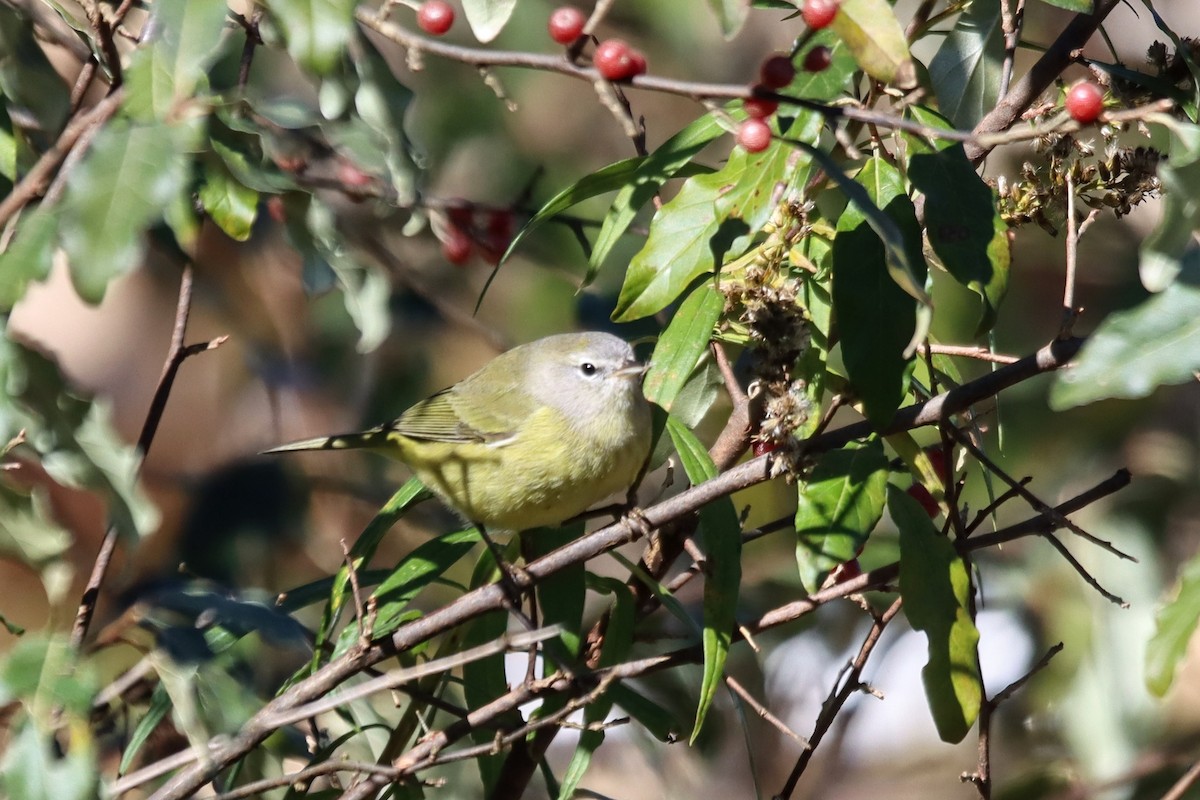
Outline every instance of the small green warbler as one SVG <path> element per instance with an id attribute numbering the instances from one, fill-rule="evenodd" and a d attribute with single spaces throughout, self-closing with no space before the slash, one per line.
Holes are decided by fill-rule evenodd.
<path id="1" fill-rule="evenodd" d="M 637 478 L 650 452 L 651 410 L 640 388 L 644 370 L 628 343 L 608 333 L 584 332 L 550 336 L 505 352 L 462 381 L 414 405 L 395 420 L 363 432 L 310 439 L 276 447 L 265 452 L 370 448 L 403 461 L 429 489 L 472 524 L 515 531 L 564 522 L 613 494 L 628 489 Z"/>

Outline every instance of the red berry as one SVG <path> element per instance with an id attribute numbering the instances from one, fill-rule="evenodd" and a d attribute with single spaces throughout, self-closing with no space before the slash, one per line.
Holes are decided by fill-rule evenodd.
<path id="1" fill-rule="evenodd" d="M 924 509 L 931 518 L 937 517 L 940 509 L 937 502 L 923 484 L 915 483 L 907 490 L 907 494 L 918 502 Z"/>
<path id="2" fill-rule="evenodd" d="M 795 77 L 796 71 L 794 65 L 789 57 L 784 55 L 774 55 L 765 60 L 760 69 L 760 83 L 769 89 L 776 89 L 783 88 L 789 85 Z"/>
<path id="3" fill-rule="evenodd" d="M 775 113 L 778 107 L 778 103 L 772 100 L 761 98 L 753 97 L 745 100 L 743 104 L 746 113 L 752 118 L 763 119 L 769 117 Z"/>
<path id="4" fill-rule="evenodd" d="M 633 75 L 640 75 L 646 73 L 648 66 L 647 61 L 643 53 L 639 50 L 635 48 L 631 48 L 630 55 L 633 71 Z"/>
<path id="5" fill-rule="evenodd" d="M 1087 124 L 1095 121 L 1103 110 L 1104 96 L 1103 90 L 1094 83 L 1087 81 L 1080 81 L 1073 85 L 1067 93 L 1065 103 L 1066 110 L 1074 120 L 1082 124 Z"/>
<path id="6" fill-rule="evenodd" d="M 831 60 L 831 51 L 827 46 L 819 45 L 812 48 L 806 55 L 803 62 L 804 69 L 808 72 L 821 72 L 830 66 Z"/>
<path id="7" fill-rule="evenodd" d="M 736 139 L 738 145 L 748 152 L 755 153 L 763 151 L 770 145 L 772 133 L 769 125 L 761 119 L 751 117 L 740 124 Z"/>
<path id="8" fill-rule="evenodd" d="M 752 447 L 753 456 L 758 457 L 770 452 L 776 450 L 778 446 L 776 442 L 760 440 L 754 440 Z"/>
<path id="9" fill-rule="evenodd" d="M 593 56 L 593 63 L 601 76 L 610 81 L 617 81 L 629 79 L 638 73 L 639 66 L 644 72 L 645 66 L 645 59 L 621 39 L 608 39 L 598 45 Z"/>
<path id="10" fill-rule="evenodd" d="M 434 36 L 442 36 L 452 27 L 455 17 L 454 9 L 444 0 L 425 0 L 420 7 L 417 18 L 418 24 L 421 29 Z"/>
<path id="11" fill-rule="evenodd" d="M 944 486 L 947 483 L 949 476 L 944 450 L 940 447 L 932 447 L 925 450 L 925 453 L 934 471 L 940 478 Z"/>
<path id="12" fill-rule="evenodd" d="M 551 38 L 556 42 L 563 45 L 569 45 L 576 41 L 582 34 L 586 18 L 581 10 L 569 6 L 563 6 L 552 12 L 548 20 L 548 30 Z"/>
<path id="13" fill-rule="evenodd" d="M 442 252 L 445 259 L 451 263 L 460 265 L 465 263 L 470 257 L 472 249 L 472 242 L 466 233 L 458 227 L 451 225 L 446 228 L 442 242 Z"/>
<path id="14" fill-rule="evenodd" d="M 490 213 L 487 220 L 487 228 L 488 234 L 498 240 L 502 240 L 507 248 L 507 244 L 511 239 L 513 234 L 514 220 L 512 212 L 507 210 L 495 210 Z"/>
<path id="15" fill-rule="evenodd" d="M 832 22 L 838 11 L 839 0 L 806 0 L 801 12 L 802 17 L 810 29 L 817 30 L 825 28 Z"/>

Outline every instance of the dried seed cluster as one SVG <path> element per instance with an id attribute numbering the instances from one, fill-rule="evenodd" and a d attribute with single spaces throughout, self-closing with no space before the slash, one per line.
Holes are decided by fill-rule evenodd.
<path id="1" fill-rule="evenodd" d="M 796 201 L 783 201 L 766 227 L 767 239 L 739 269 L 732 270 L 722 284 L 727 302 L 727 318 L 736 319 L 735 326 L 745 333 L 754 352 L 752 396 L 763 408 L 762 421 L 755 440 L 773 447 L 778 456 L 771 465 L 774 474 L 793 474 L 798 447 L 793 433 L 808 421 L 812 409 L 803 379 L 792 377 L 793 367 L 810 346 L 809 322 L 805 309 L 796 301 L 797 278 L 787 266 L 788 252 L 794 244 L 811 231 L 807 220 L 813 205 Z"/>

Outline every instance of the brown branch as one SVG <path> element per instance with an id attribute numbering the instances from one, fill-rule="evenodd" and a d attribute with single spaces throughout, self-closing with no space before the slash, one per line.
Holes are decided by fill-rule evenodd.
<path id="1" fill-rule="evenodd" d="M 785 800 L 791 797 L 798 781 L 810 762 L 813 754 L 833 724 L 839 712 L 852 695 L 865 688 L 861 680 L 861 674 L 885 627 L 901 609 L 902 599 L 898 597 L 881 616 L 877 617 L 863 642 L 857 655 L 844 675 L 836 681 L 820 710 L 812 734 L 808 740 L 808 745 L 798 758 L 782 789 L 776 796 Z"/>
<path id="2" fill-rule="evenodd" d="M 940 355 L 964 357 L 1001 364 L 1010 364 L 1018 361 L 1019 357 L 1003 354 L 994 353 L 985 347 L 977 346 L 963 346 L 932 344 L 925 344 L 918 347 L 919 351 L 935 355 Z"/>
<path id="3" fill-rule="evenodd" d="M 89 128 L 101 125 L 118 110 L 124 98 L 124 90 L 116 89 L 89 110 L 76 115 L 66 127 L 53 146 L 42 155 L 25 176 L 0 203 L 0 226 L 6 225 L 11 217 L 27 204 L 41 195 L 49 184 L 53 173 L 71 151 L 77 141 Z"/>
<path id="4" fill-rule="evenodd" d="M 1200 780 L 1200 761 L 1190 767 L 1170 789 L 1167 793 L 1164 794 L 1161 800 L 1183 800 L 1188 790 Z"/>
<path id="5" fill-rule="evenodd" d="M 1059 36 L 1024 76 L 1003 95 L 996 105 L 976 126 L 973 132 L 978 135 L 1006 131 L 1020 118 L 1022 114 L 1061 74 L 1074 60 L 1074 51 L 1084 46 L 1106 17 L 1119 4 L 1120 0 L 1097 0 L 1093 14 L 1077 14 Z M 974 163 L 980 162 L 995 147 L 975 142 L 967 142 L 965 148 L 968 158 Z"/>
<path id="6" fill-rule="evenodd" d="M 183 768 L 153 795 L 154 800 L 181 800 L 188 797 L 275 731 L 265 720 L 323 696 L 350 677 L 396 653 L 404 651 L 486 613 L 505 608 L 505 589 L 496 582 L 470 591 L 448 605 L 400 627 L 384 640 L 354 647 L 264 706 L 236 733 L 211 750 L 208 760 Z M 1033 354 L 929 400 L 901 410 L 882 433 L 892 433 L 933 424 L 1003 390 L 1066 364 L 1082 344 L 1081 338 L 1055 341 Z M 770 479 L 770 453 L 738 465 L 710 480 L 643 510 L 642 517 L 654 529 L 690 516 L 708 502 Z M 635 526 L 627 518 L 570 542 L 527 565 L 511 578 L 522 590 L 568 567 L 582 563 L 637 538 Z M 753 633 L 804 615 L 828 600 L 895 580 L 899 568 L 894 563 L 770 612 L 748 629 Z M 810 454 L 828 451 L 874 432 L 868 423 L 857 423 L 807 440 L 804 444 Z M 514 709 L 531 698 L 515 701 Z"/>
<path id="7" fill-rule="evenodd" d="M 190 312 L 192 292 L 192 271 L 189 265 L 183 269 L 172 336 L 165 363 L 136 444 L 139 473 L 155 436 L 178 370 L 187 358 L 220 346 L 228 338 L 223 336 L 208 342 L 184 346 L 183 341 Z M 99 597 L 99 593 L 112 558 L 119 532 L 115 524 L 111 524 L 106 531 L 80 602 L 72 628 L 70 641 L 72 648 L 78 650 L 86 637 Z"/>
<path id="8" fill-rule="evenodd" d="M 993 712 L 1031 679 L 1036 674 L 1046 667 L 1049 663 L 1065 646 L 1060 642 L 1053 646 L 1022 676 L 1011 683 L 991 698 L 985 698 L 981 704 L 977 722 L 979 730 L 977 750 L 978 765 L 975 773 L 960 776 L 961 780 L 975 785 L 982 800 L 990 800 L 992 787 L 991 768 L 991 721 Z"/>

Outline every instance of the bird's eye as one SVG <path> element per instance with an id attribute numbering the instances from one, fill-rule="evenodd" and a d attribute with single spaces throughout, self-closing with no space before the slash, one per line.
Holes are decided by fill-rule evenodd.
<path id="1" fill-rule="evenodd" d="M 597 373 L 597 368 L 592 362 L 583 362 L 579 368 L 581 373 L 585 376 L 590 377 Z"/>

